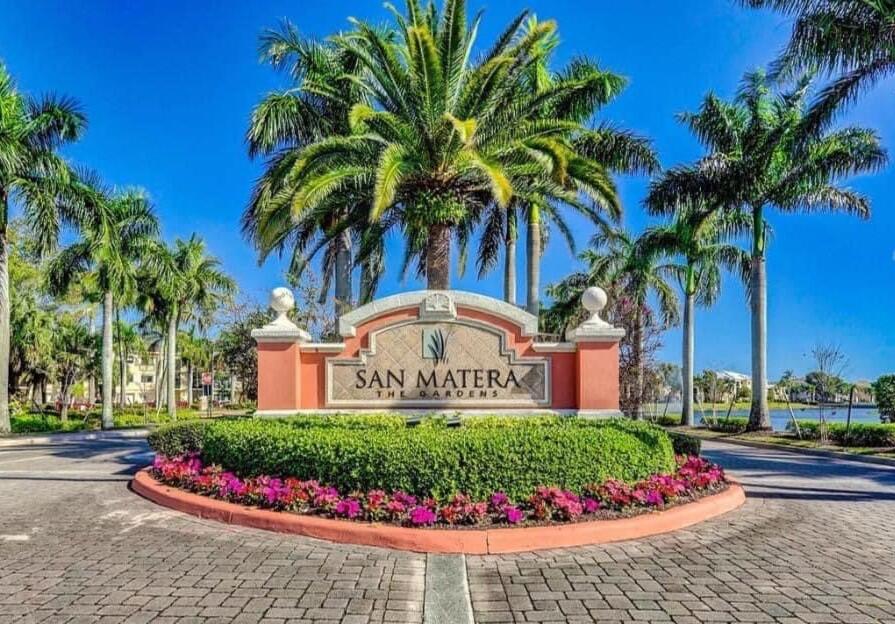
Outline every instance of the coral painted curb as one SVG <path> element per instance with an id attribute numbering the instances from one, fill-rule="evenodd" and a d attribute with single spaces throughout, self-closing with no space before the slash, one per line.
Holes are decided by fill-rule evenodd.
<path id="1" fill-rule="evenodd" d="M 745 500 L 744 489 L 732 480 L 724 491 L 661 511 L 646 513 L 626 518 L 529 527 L 473 529 L 426 529 L 335 519 L 253 508 L 222 501 L 184 491 L 158 482 L 146 468 L 137 473 L 130 484 L 135 492 L 156 503 L 191 515 L 236 525 L 300 535 L 342 543 L 381 547 L 418 552 L 468 554 L 489 554 L 523 552 L 546 549 L 600 544 L 640 538 L 677 530 L 726 513 L 739 507 Z"/>

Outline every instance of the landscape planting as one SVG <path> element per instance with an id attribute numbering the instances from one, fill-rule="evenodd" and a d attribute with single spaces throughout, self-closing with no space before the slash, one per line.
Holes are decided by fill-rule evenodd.
<path id="1" fill-rule="evenodd" d="M 450 426 L 442 419 L 426 419 L 416 426 L 404 426 L 402 416 L 374 416 L 368 425 L 362 417 L 300 417 L 294 420 L 239 420 L 178 424 L 160 429 L 149 438 L 152 448 L 165 457 L 197 456 L 205 465 L 218 465 L 246 479 L 264 475 L 313 479 L 342 491 L 401 490 L 416 496 L 444 501 L 459 492 L 480 500 L 499 490 L 518 500 L 529 495 L 537 487 L 547 485 L 580 492 L 587 485 L 617 479 L 631 483 L 675 470 L 674 453 L 669 436 L 659 428 L 646 423 L 617 420 L 594 421 L 545 417 L 533 418 L 465 419 L 460 426 Z"/>
<path id="2" fill-rule="evenodd" d="M 304 416 L 276 421 L 255 420 L 182 423 L 165 427 L 152 434 L 149 442 L 158 454 L 151 470 L 154 477 L 163 483 L 222 500 L 278 510 L 353 520 L 383 521 L 411 526 L 515 524 L 614 517 L 685 501 L 725 488 L 726 481 L 722 469 L 697 457 L 674 456 L 669 436 L 654 425 L 617 420 L 595 421 L 555 417 L 505 418 L 471 417 L 454 426 L 439 418 L 428 418 L 413 426 L 406 425 L 402 416 L 385 414 L 374 416 Z"/>

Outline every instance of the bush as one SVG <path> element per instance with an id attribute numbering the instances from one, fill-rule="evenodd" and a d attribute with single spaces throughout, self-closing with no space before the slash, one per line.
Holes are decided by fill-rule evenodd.
<path id="1" fill-rule="evenodd" d="M 748 417 L 727 417 L 712 421 L 703 421 L 703 425 L 708 429 L 712 431 L 731 433 L 741 433 L 747 430 L 748 422 Z"/>
<path id="2" fill-rule="evenodd" d="M 276 420 L 292 427 L 301 429 L 314 428 L 365 429 L 372 429 L 389 430 L 402 429 L 406 427 L 406 418 L 399 414 L 384 414 L 344 414 L 322 415 L 315 414 L 299 415 Z"/>
<path id="3" fill-rule="evenodd" d="M 52 415 L 35 413 L 19 413 L 11 415 L 11 429 L 12 433 L 42 433 L 65 432 L 79 431 L 89 428 L 89 423 L 85 423 L 83 419 L 74 414 L 66 423 L 56 416 Z"/>
<path id="4" fill-rule="evenodd" d="M 148 442 L 151 448 L 158 454 L 169 457 L 175 457 L 193 453 L 198 453 L 202 451 L 205 428 L 209 425 L 211 421 L 202 421 L 195 420 L 168 424 L 148 434 Z"/>
<path id="5" fill-rule="evenodd" d="M 681 414 L 667 414 L 665 415 L 658 416 L 654 419 L 650 421 L 663 427 L 680 426 L 681 424 Z"/>
<path id="6" fill-rule="evenodd" d="M 632 482 L 656 473 L 667 473 L 674 469 L 674 452 L 668 435 L 658 427 L 645 423 L 627 421 L 543 420 L 502 417 L 505 422 L 480 420 L 460 427 L 348 428 L 328 425 L 320 427 L 296 427 L 288 421 L 216 421 L 199 428 L 177 425 L 159 430 L 150 437 L 150 444 L 158 453 L 170 456 L 201 450 L 203 462 L 218 464 L 246 478 L 264 474 L 314 479 L 347 492 L 354 490 L 403 490 L 418 496 L 431 496 L 441 501 L 460 491 L 480 499 L 498 490 L 518 499 L 529 495 L 538 485 L 553 485 L 578 491 L 588 484 L 614 479 Z"/>
<path id="7" fill-rule="evenodd" d="M 668 432 L 675 455 L 698 456 L 701 454 L 701 439 L 687 434 L 676 432 Z"/>
<path id="8" fill-rule="evenodd" d="M 895 447 L 895 424 L 853 423 L 848 431 L 844 423 L 827 423 L 828 438 L 833 443 L 842 446 L 879 447 Z M 820 423 L 815 420 L 798 420 L 803 439 L 820 440 Z M 795 436 L 795 429 L 790 421 L 787 425 L 787 431 Z"/>

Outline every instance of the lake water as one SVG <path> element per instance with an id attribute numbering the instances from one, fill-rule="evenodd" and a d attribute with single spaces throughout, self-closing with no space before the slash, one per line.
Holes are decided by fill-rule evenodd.
<path id="1" fill-rule="evenodd" d="M 880 423 L 879 411 L 875 408 L 852 408 L 851 423 Z M 785 431 L 787 423 L 791 420 L 789 409 L 770 409 L 771 424 L 774 431 Z M 827 422 L 846 422 L 848 407 L 837 407 L 835 408 L 825 408 L 824 412 Z M 792 408 L 797 420 L 812 420 L 817 421 L 819 417 L 819 409 L 813 408 Z M 733 409 L 730 416 L 736 416 L 749 417 L 749 410 Z M 719 420 L 723 420 L 726 415 L 726 410 L 718 410 L 716 413 Z M 701 412 L 697 409 L 695 413 L 697 422 L 701 422 Z M 706 415 L 711 419 L 711 412 L 707 411 Z"/>

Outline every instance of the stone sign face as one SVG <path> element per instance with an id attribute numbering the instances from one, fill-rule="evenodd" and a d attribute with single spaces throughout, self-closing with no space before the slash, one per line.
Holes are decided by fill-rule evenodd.
<path id="1" fill-rule="evenodd" d="M 437 408 L 542 407 L 550 404 L 549 359 L 540 357 L 520 357 L 506 346 L 506 337 L 501 329 L 468 318 L 441 321 L 415 320 L 389 326 L 372 333 L 369 338 L 369 348 L 362 350 L 358 358 L 331 358 L 327 360 L 327 407 L 373 408 L 380 407 L 414 407 Z"/>

